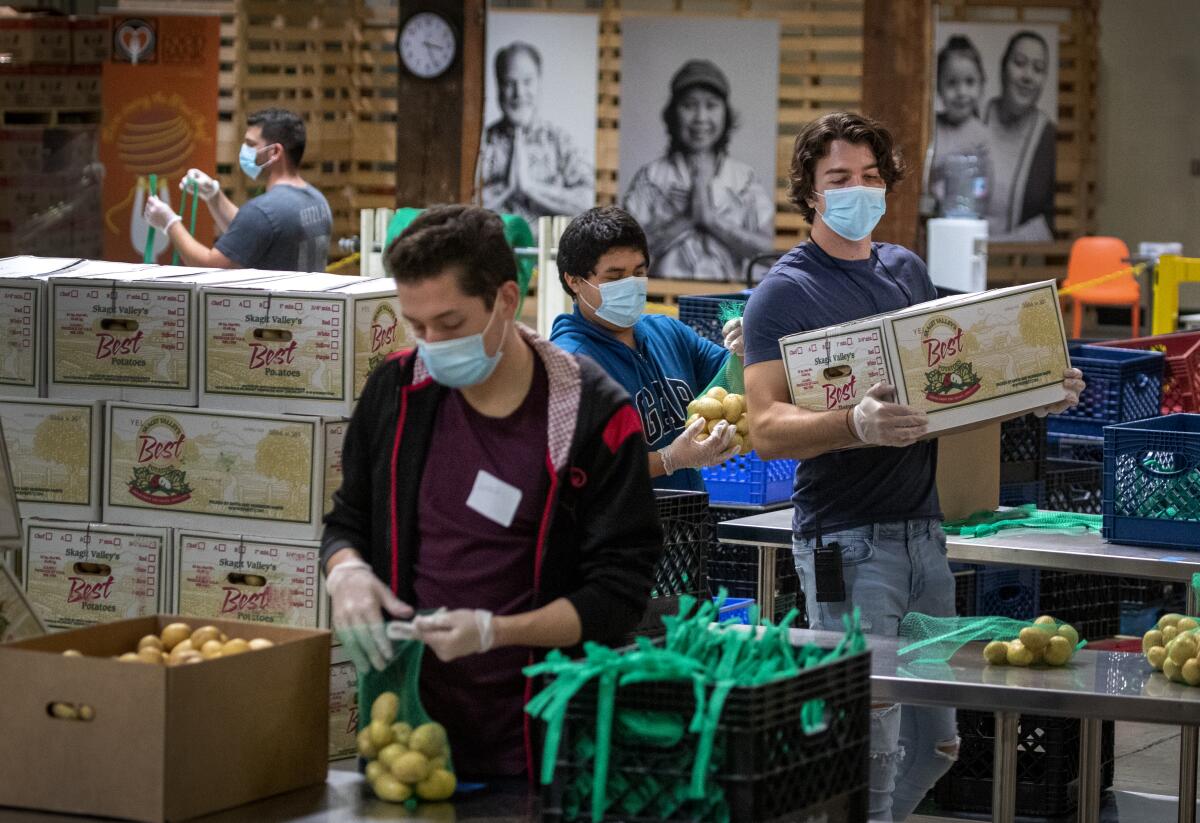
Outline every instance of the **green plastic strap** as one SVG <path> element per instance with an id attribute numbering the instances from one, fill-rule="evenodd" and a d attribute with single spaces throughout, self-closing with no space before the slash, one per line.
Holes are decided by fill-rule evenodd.
<path id="1" fill-rule="evenodd" d="M 197 214 L 198 193 L 197 186 L 195 179 L 190 180 L 191 205 L 189 234 L 194 237 L 196 224 Z M 186 209 L 186 202 L 188 191 L 185 187 L 181 195 L 180 206 L 180 211 L 181 215 Z M 178 247 L 173 250 L 171 265 L 178 265 L 180 259 L 180 255 Z"/>
<path id="2" fill-rule="evenodd" d="M 1004 512 L 988 511 L 978 512 L 963 520 L 949 521 L 943 524 L 945 533 L 969 538 L 990 536 L 1004 529 L 1021 528 L 1074 531 L 1081 529 L 1088 531 L 1100 531 L 1103 519 L 1101 515 L 1040 511 L 1029 503 Z"/>
<path id="3" fill-rule="evenodd" d="M 154 226 L 150 225 L 147 232 L 147 238 L 144 251 L 143 260 L 144 264 L 150 264 L 154 263 L 154 250 L 156 230 Z M 148 188 L 149 186 L 149 196 L 156 196 L 157 188 L 157 174 L 151 173 L 149 176 Z"/>

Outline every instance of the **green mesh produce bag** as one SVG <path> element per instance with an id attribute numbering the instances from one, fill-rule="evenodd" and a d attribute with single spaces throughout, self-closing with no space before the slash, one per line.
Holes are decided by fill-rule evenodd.
<path id="1" fill-rule="evenodd" d="M 982 537 L 992 535 L 1004 529 L 1023 528 L 1068 531 L 1101 531 L 1103 516 L 1086 514 L 1040 511 L 1032 504 L 1026 504 L 1006 511 L 980 511 L 963 520 L 948 521 L 943 524 L 944 531 L 949 535 L 957 535 L 965 537 Z"/>
<path id="2" fill-rule="evenodd" d="M 904 663 L 946 663 L 965 644 L 976 641 L 1011 640 L 1017 638 L 1021 630 L 1032 626 L 1053 635 L 1063 623 L 1057 621 L 1053 624 L 1035 624 L 1031 621 L 997 616 L 965 617 L 936 617 L 911 611 L 902 621 L 899 630 L 899 638 L 909 641 L 896 652 Z M 1075 647 L 1076 652 L 1087 644 L 1082 638 Z"/>
<path id="3" fill-rule="evenodd" d="M 743 359 L 731 353 L 713 379 L 698 396 L 702 396 L 709 390 L 715 387 L 724 388 L 728 393 L 745 394 Z M 718 306 L 718 316 L 719 324 L 723 327 L 729 320 L 742 317 L 745 306 L 745 301 L 725 301 Z"/>

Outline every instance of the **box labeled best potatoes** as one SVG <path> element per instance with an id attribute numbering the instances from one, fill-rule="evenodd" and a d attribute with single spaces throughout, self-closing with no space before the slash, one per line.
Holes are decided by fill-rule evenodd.
<path id="1" fill-rule="evenodd" d="M 100 494 L 102 425 L 100 404 L 96 402 L 44 401 L 30 399 L 0 398 L 0 421 L 11 466 L 16 496 L 22 517 L 45 517 L 96 520 L 100 513 Z"/>
<path id="2" fill-rule="evenodd" d="M 875 383 L 885 381 L 896 387 L 896 401 L 927 412 L 930 432 L 944 432 L 1059 402 L 1064 397 L 1063 374 L 1070 364 L 1055 282 L 1047 281 L 1033 284 L 945 298 L 855 322 L 785 337 L 779 341 L 794 404 L 817 412 L 849 407 L 860 401 Z"/>

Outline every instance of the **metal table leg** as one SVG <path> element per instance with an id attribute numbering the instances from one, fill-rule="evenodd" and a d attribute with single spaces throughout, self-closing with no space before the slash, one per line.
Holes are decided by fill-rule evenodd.
<path id="1" fill-rule="evenodd" d="M 1013 823 L 1015 816 L 1015 798 L 1017 741 L 1019 713 L 998 711 L 995 715 L 992 815 L 993 823 Z"/>
<path id="2" fill-rule="evenodd" d="M 1080 729 L 1078 802 L 1078 823 L 1098 823 L 1101 788 L 1101 756 L 1102 720 L 1089 718 L 1081 720 Z"/>
<path id="3" fill-rule="evenodd" d="M 759 610 L 760 620 L 773 620 L 775 605 L 775 575 L 777 546 L 759 546 L 757 594 L 756 600 Z"/>
<path id="4" fill-rule="evenodd" d="M 1178 823 L 1196 823 L 1197 786 L 1197 748 L 1200 726 L 1192 725 L 1181 726 L 1179 792 Z"/>
<path id="5" fill-rule="evenodd" d="M 1186 614 L 1193 615 L 1200 613 L 1200 605 L 1198 603 L 1196 587 L 1189 582 L 1185 588 L 1185 596 Z"/>

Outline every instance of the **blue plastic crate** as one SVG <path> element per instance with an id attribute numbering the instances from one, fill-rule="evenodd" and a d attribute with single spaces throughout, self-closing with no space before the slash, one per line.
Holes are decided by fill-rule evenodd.
<path id="1" fill-rule="evenodd" d="M 721 304 L 728 302 L 744 302 L 749 299 L 750 289 L 738 292 L 708 295 L 686 295 L 678 297 L 679 319 L 692 328 L 700 335 L 719 345 L 723 345 L 724 337 L 722 330 L 722 324 L 719 318 Z"/>
<path id="2" fill-rule="evenodd" d="M 1154 417 L 1160 415 L 1164 361 L 1162 353 L 1083 345 L 1069 347 L 1071 364 L 1082 371 L 1087 385 L 1078 405 L 1048 419 L 1048 432 L 1052 435 L 1100 437 L 1105 426 Z"/>
<path id="3" fill-rule="evenodd" d="M 985 567 L 977 567 L 975 579 L 976 595 L 976 616 L 1001 616 L 1019 619 L 1033 619 L 1039 602 L 1039 575 L 1037 570 L 1027 569 L 992 569 Z"/>
<path id="4" fill-rule="evenodd" d="M 792 494 L 795 470 L 798 460 L 777 460 L 765 461 L 759 458 L 754 450 L 745 455 L 739 454 L 722 464 L 700 469 L 711 504 L 739 504 L 764 505 L 789 500 Z"/>
<path id="5" fill-rule="evenodd" d="M 733 619 L 742 624 L 750 625 L 750 609 L 755 603 L 754 599 L 736 598 L 727 598 L 724 604 L 718 610 L 718 623 Z"/>
<path id="6" fill-rule="evenodd" d="M 1200 551 L 1200 414 L 1174 414 L 1163 417 L 1108 427 L 1104 433 L 1103 536 L 1112 542 Z"/>
<path id="7" fill-rule="evenodd" d="M 1000 485 L 1000 493 L 999 502 L 1001 506 L 1018 506 L 1030 503 L 1040 507 L 1044 496 L 1044 481 L 1033 481 L 1024 483 L 1005 483 Z"/>

